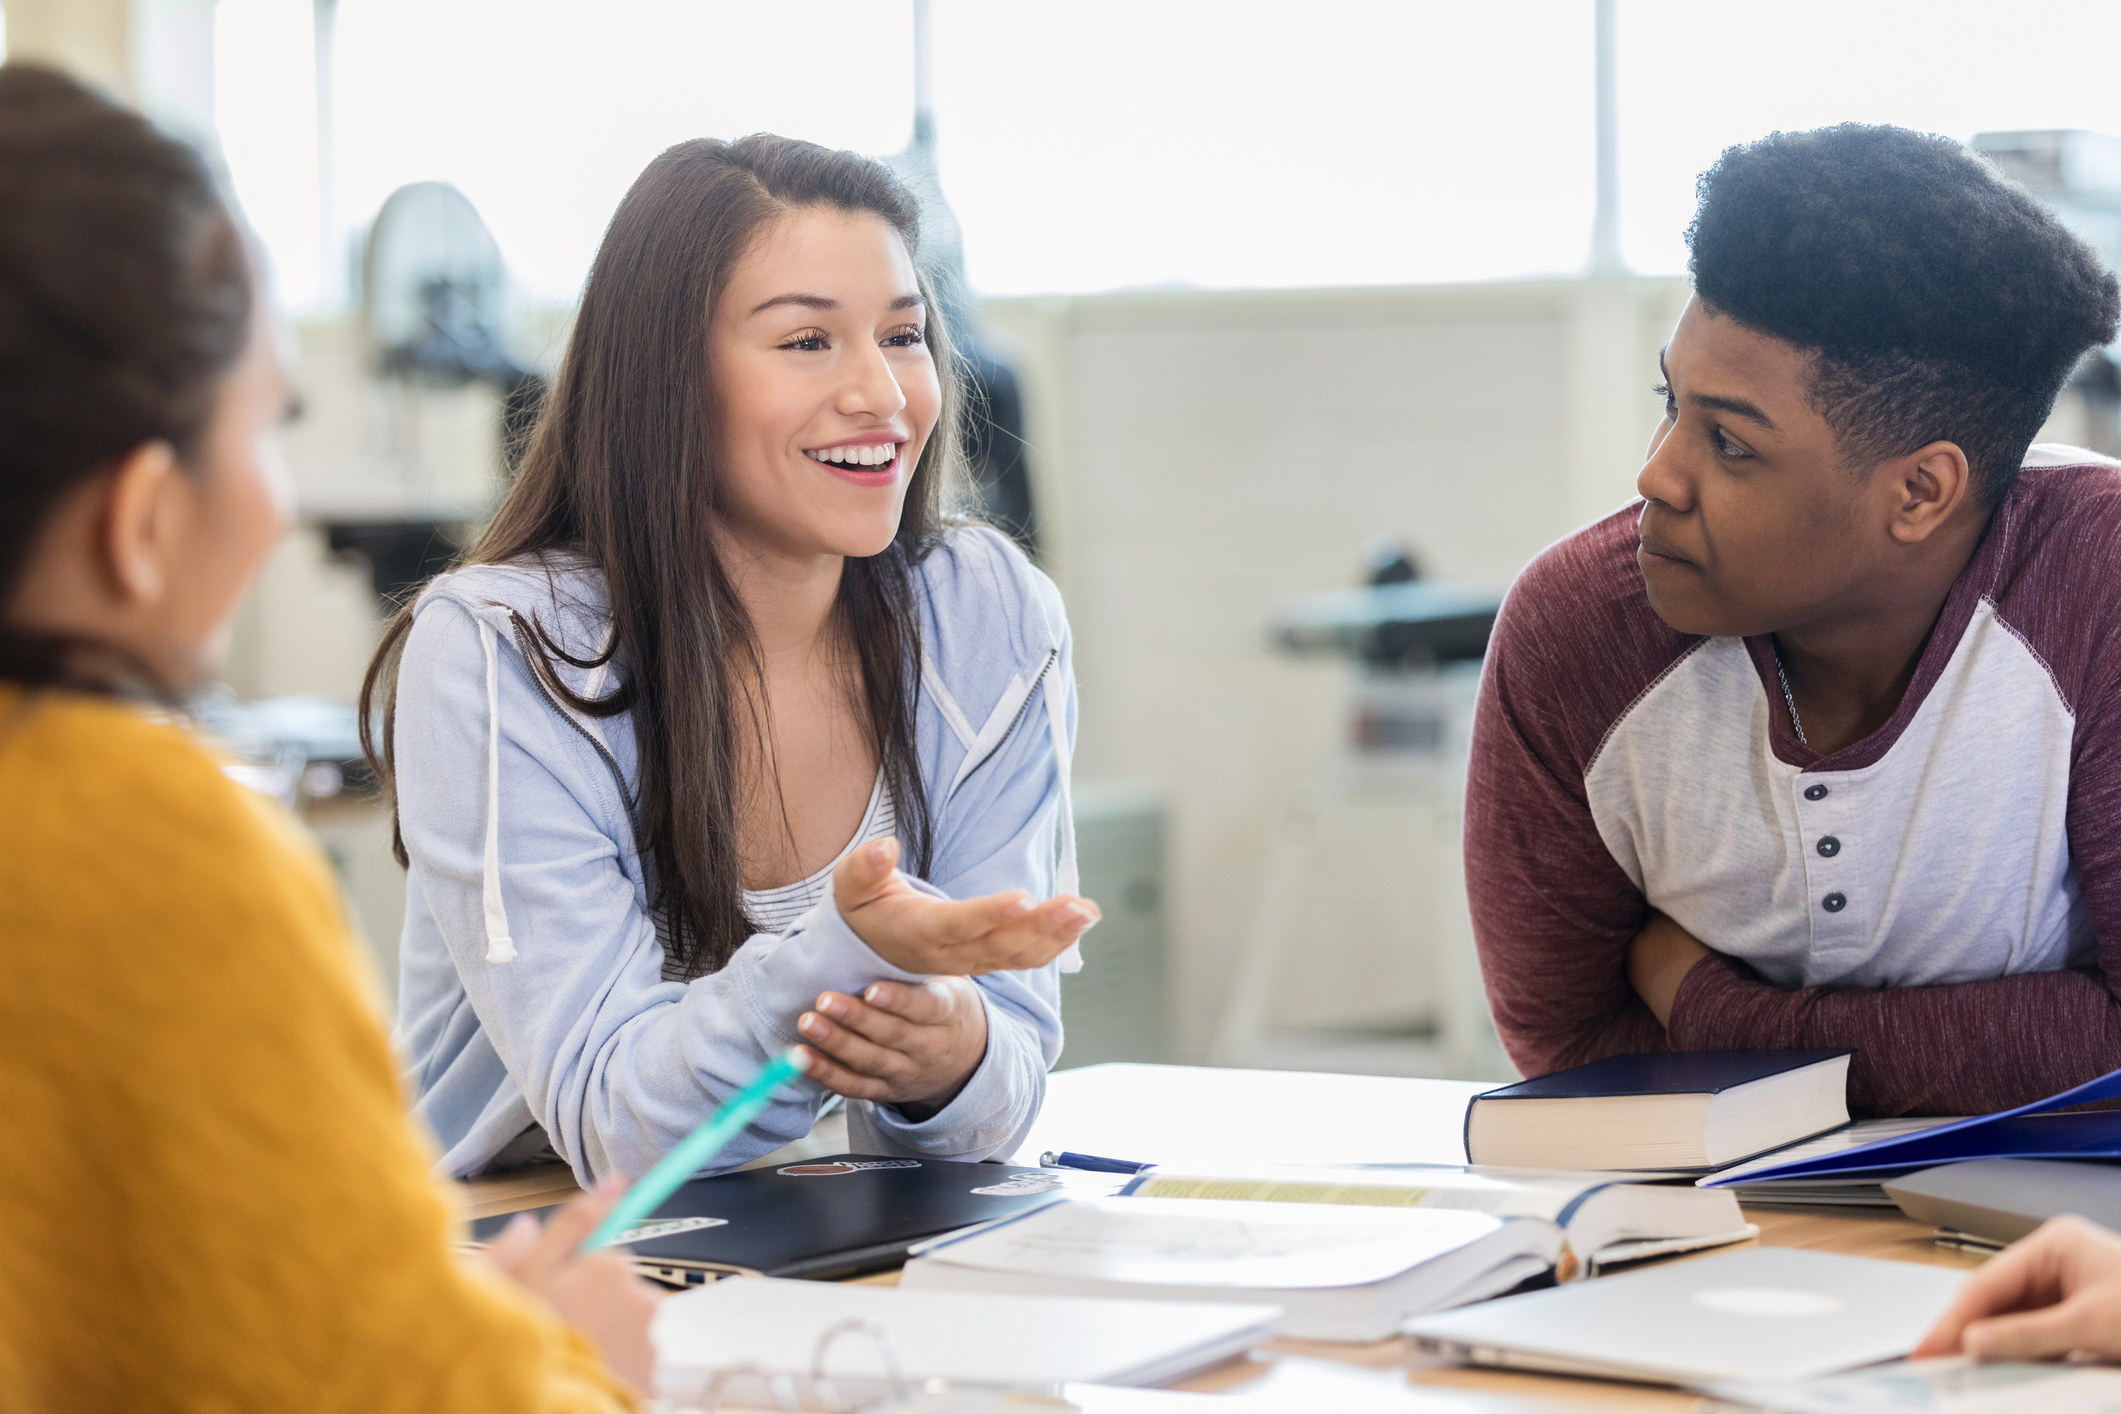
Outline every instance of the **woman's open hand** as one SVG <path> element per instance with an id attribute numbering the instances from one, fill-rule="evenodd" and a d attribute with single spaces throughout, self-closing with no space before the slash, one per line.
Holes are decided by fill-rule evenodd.
<path id="1" fill-rule="evenodd" d="M 1955 1301 L 1914 1352 L 1915 1357 L 1947 1355 L 1961 1350 L 1981 1360 L 2036 1360 L 2062 1357 L 2081 1352 L 2106 1360 L 2121 1358 L 2121 1236 L 2076 1216 L 2053 1219 L 1988 1262 L 1968 1279 Z"/>
<path id="2" fill-rule="evenodd" d="M 541 1227 L 533 1214 L 520 1214 L 487 1249 L 486 1255 L 511 1281 L 543 1300 L 560 1318 L 592 1342 L 612 1371 L 644 1394 L 652 1388 L 654 1355 L 647 1328 L 660 1299 L 653 1287 L 632 1273 L 623 1258 L 608 1252 L 583 1254 L 580 1247 L 628 1189 L 626 1179 L 615 1175 L 600 1182 L 592 1192 L 567 1204 Z"/>
<path id="3" fill-rule="evenodd" d="M 1013 892 L 960 901 L 936 898 L 917 889 L 895 868 L 900 854 L 895 839 L 882 839 L 853 850 L 834 870 L 834 889 L 840 912 L 851 928 L 884 960 L 911 973 L 964 977 L 1039 968 L 1054 960 L 1102 917 L 1094 902 L 1072 895 L 1060 895 L 1034 907 L 1027 894 Z"/>
<path id="4" fill-rule="evenodd" d="M 797 1027 L 810 1046 L 805 1075 L 850 1098 L 894 1103 L 914 1123 L 932 1117 L 956 1097 L 984 1058 L 987 1039 L 985 1009 L 976 985 L 962 977 L 938 977 L 917 985 L 883 981 L 870 985 L 859 999 L 832 991 L 820 995 L 816 1010 L 802 1015 Z"/>

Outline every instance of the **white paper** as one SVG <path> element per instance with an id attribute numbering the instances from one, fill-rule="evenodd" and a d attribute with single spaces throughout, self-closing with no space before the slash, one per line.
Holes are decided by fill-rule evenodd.
<path id="1" fill-rule="evenodd" d="M 1017 1162 L 1035 1161 L 1040 1152 L 1066 1150 L 1207 1172 L 1257 1165 L 1379 1163 L 1463 1163 L 1462 1133 L 1466 1106 L 1474 1095 L 1509 1081 L 1471 1082 L 1108 1062 L 1049 1075 L 1041 1113 L 1017 1153 Z"/>
<path id="2" fill-rule="evenodd" d="M 2030 1409 L 2045 1414 L 2114 1414 L 2121 1409 L 2121 1369 L 2045 1364 L 1977 1364 L 1961 1358 L 1891 1364 L 1795 1385 L 1715 1386 L 1710 1390 L 1730 1408 L 1768 1410 L 1780 1414 L 2023 1414 Z"/>

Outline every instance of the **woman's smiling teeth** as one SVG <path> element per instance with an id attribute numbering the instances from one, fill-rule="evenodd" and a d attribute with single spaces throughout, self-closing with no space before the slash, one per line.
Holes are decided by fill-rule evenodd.
<path id="1" fill-rule="evenodd" d="M 898 452 L 898 443 L 846 446 L 807 450 L 805 456 L 822 463 L 861 466 L 880 466 L 894 461 Z"/>

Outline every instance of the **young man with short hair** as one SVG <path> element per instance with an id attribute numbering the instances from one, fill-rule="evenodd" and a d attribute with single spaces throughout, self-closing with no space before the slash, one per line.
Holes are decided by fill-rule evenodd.
<path id="1" fill-rule="evenodd" d="M 1519 577 L 1495 626 L 1479 704 L 1466 806 L 1467 878 L 1490 1004 L 1514 1061 L 1535 1076 L 1617 1052 L 1856 1046 L 1850 1102 L 1861 1113 L 1980 1113 L 2037 1098 L 2121 1066 L 2121 468 L 2078 450 L 2027 449 L 2079 357 L 2115 334 L 2116 280 L 2047 210 L 1954 142 L 1891 128 L 1846 125 L 1731 148 L 1705 176 L 1689 240 L 1696 290 L 1664 353 L 1665 416 L 1637 482 L 1643 500 L 1557 543 Z"/>

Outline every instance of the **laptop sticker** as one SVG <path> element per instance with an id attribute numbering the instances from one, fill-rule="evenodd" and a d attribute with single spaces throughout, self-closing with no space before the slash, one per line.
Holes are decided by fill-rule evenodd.
<path id="1" fill-rule="evenodd" d="M 804 1177 L 837 1176 L 870 1170 L 889 1170 L 912 1169 L 921 1167 L 920 1161 L 905 1159 L 879 1159 L 875 1160 L 858 1160 L 794 1165 L 777 1169 L 776 1173 L 781 1176 Z"/>
<path id="2" fill-rule="evenodd" d="M 622 1230 L 611 1240 L 615 1243 L 631 1243 L 645 1241 L 726 1225 L 729 1220 L 715 1217 L 687 1217 L 674 1219 L 648 1221 Z"/>
<path id="3" fill-rule="evenodd" d="M 1844 1310 L 1845 1302 L 1825 1293 L 1795 1289 L 1771 1287 L 1715 1287 L 1694 1292 L 1693 1299 L 1697 1305 L 1722 1313 L 1755 1318 L 1811 1318 L 1832 1315 Z"/>
<path id="4" fill-rule="evenodd" d="M 975 1195 L 1005 1197 L 1026 1196 L 1050 1191 L 1066 1186 L 1061 1175 L 1032 1172 L 1014 1174 L 999 1183 L 973 1188 L 969 1191 Z"/>

